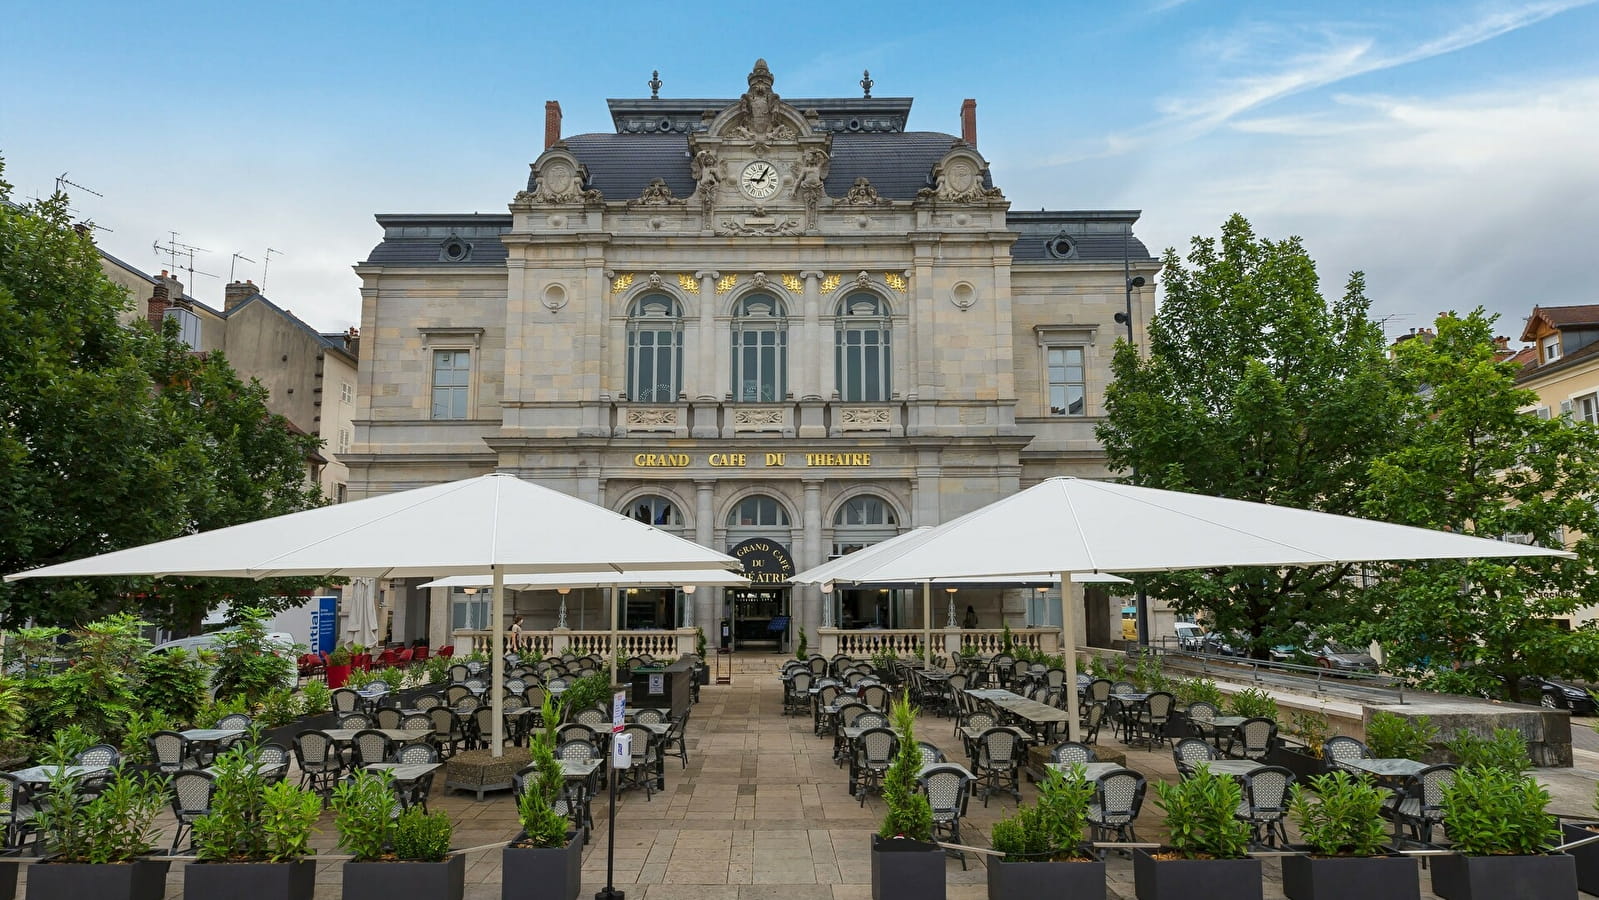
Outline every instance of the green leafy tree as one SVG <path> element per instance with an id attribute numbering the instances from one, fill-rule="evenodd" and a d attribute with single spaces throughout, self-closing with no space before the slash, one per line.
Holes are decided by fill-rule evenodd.
<path id="1" fill-rule="evenodd" d="M 1390 670 L 1405 671 L 1465 667 L 1492 678 L 1502 695 L 1518 700 L 1520 678 L 1530 675 L 1599 675 L 1599 630 L 1591 623 L 1566 631 L 1552 621 L 1599 602 L 1599 580 L 1591 576 L 1599 560 L 1599 429 L 1564 417 L 1548 420 L 1521 411 L 1537 403 L 1535 393 L 1515 387 L 1517 364 L 1498 359 L 1493 342 L 1493 318 L 1479 309 L 1464 317 L 1445 315 L 1438 320 L 1433 341 L 1407 340 L 1396 349 L 1397 362 L 1408 391 L 1404 445 L 1379 457 L 1372 465 L 1366 511 L 1389 521 L 1477 536 L 1524 541 L 1572 550 L 1575 558 L 1532 557 L 1411 563 L 1378 567 L 1368 597 L 1372 610 L 1360 635 L 1382 642 Z"/>
<path id="2" fill-rule="evenodd" d="M 1235 214 L 1222 226 L 1220 238 L 1194 237 L 1186 260 L 1169 248 L 1163 259 L 1164 300 L 1150 327 L 1148 356 L 1124 342 L 1118 345 L 1106 398 L 1107 417 L 1097 430 L 1111 467 L 1133 484 L 1337 513 L 1358 512 L 1369 462 L 1393 447 L 1401 403 L 1380 327 L 1369 318 L 1362 274 L 1351 274 L 1341 297 L 1329 302 L 1320 292 L 1316 266 L 1299 239 L 1273 240 L 1257 236 L 1243 217 Z M 1242 568 L 1145 577 L 1144 584 L 1182 613 L 1209 612 L 1215 629 L 1245 633 L 1255 658 L 1264 658 L 1271 646 L 1303 640 L 1306 629 L 1344 618 L 1347 565 L 1285 569 Z"/>

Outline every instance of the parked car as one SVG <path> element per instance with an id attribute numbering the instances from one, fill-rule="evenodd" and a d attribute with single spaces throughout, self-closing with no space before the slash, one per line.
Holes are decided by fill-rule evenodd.
<path id="1" fill-rule="evenodd" d="M 1199 652 L 1216 655 L 1229 656 L 1246 656 L 1248 651 L 1248 639 L 1239 633 L 1225 634 L 1217 632 L 1211 632 L 1202 638 Z"/>
<path id="2" fill-rule="evenodd" d="M 1191 651 L 1200 651 L 1205 635 L 1204 629 L 1196 623 L 1178 622 L 1173 625 L 1179 649 Z"/>
<path id="3" fill-rule="evenodd" d="M 1316 666 L 1340 672 L 1376 672 L 1378 667 L 1375 659 L 1367 651 L 1328 641 L 1323 641 L 1313 645 L 1309 652 Z"/>
<path id="4" fill-rule="evenodd" d="M 1521 691 L 1524 698 L 1528 697 L 1534 692 L 1539 693 L 1539 703 L 1544 707 L 1554 709 L 1567 709 L 1578 715 L 1594 715 L 1599 712 L 1599 706 L 1588 689 L 1567 681 L 1541 677 L 1524 678 L 1521 684 Z"/>

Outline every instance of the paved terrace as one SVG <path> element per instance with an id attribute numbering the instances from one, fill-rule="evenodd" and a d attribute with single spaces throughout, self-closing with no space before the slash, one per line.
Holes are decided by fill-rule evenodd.
<path id="1" fill-rule="evenodd" d="M 666 789 L 647 801 L 640 791 L 627 791 L 618 800 L 615 884 L 633 900 L 865 900 L 870 897 L 869 837 L 885 813 L 881 798 L 869 797 L 863 807 L 847 793 L 847 773 L 831 760 L 832 739 L 813 736 L 810 716 L 783 716 L 777 671 L 785 656 L 739 656 L 732 685 L 707 685 L 689 723 L 689 768 L 668 757 Z M 509 792 L 488 795 L 479 803 L 470 794 L 444 793 L 436 787 L 429 808 L 447 811 L 455 825 L 454 847 L 473 847 L 510 841 L 519 830 Z M 1597 772 L 1580 769 L 1538 771 L 1555 795 L 1554 811 L 1580 815 L 1591 811 Z M 501 888 L 500 849 L 496 847 L 471 853 L 466 874 L 466 900 L 498 900 Z M 590 898 L 605 885 L 606 812 L 603 794 L 594 801 L 597 832 L 585 852 L 583 898 Z M 968 845 L 988 846 L 991 823 L 1014 812 L 1015 801 L 997 796 L 986 806 L 974 797 L 962 833 Z M 954 858 L 947 862 L 948 900 L 986 898 L 985 872 L 981 860 L 969 855 L 965 872 Z M 953 761 L 966 761 L 951 720 L 924 713 L 918 722 L 918 738 L 939 745 Z M 1177 778 L 1170 751 L 1128 750 L 1128 764 L 1152 781 Z M 1108 861 L 1109 897 L 1133 900 L 1132 862 L 1112 853 Z M 1163 837 L 1152 789 L 1136 828 L 1141 839 L 1159 840 Z M 320 865 L 317 900 L 339 898 L 340 862 Z M 325 814 L 313 844 L 323 853 L 336 853 L 331 814 Z M 1279 864 L 1265 860 L 1266 898 L 1282 898 Z M 181 865 L 173 865 L 166 896 L 181 898 Z M 1103 747 L 1125 750 L 1105 729 L 1100 738 Z M 1432 898 L 1429 876 L 1422 874 L 1423 897 Z M 1023 796 L 1030 801 L 1034 793 L 1023 777 Z"/>

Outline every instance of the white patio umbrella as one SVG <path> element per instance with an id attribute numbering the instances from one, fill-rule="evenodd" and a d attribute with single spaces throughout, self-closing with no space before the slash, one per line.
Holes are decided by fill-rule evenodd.
<path id="1" fill-rule="evenodd" d="M 738 569 L 736 559 L 566 494 L 501 472 L 262 520 L 9 575 L 6 582 L 24 578 L 123 575 L 178 575 L 262 578 L 281 576 L 354 577 L 402 577 L 471 574 L 491 576 L 493 589 L 492 629 L 494 682 L 503 680 L 504 580 L 507 575 L 608 570 L 616 572 Z M 494 692 L 493 754 L 500 755 L 503 735 L 502 692 Z"/>
<path id="2" fill-rule="evenodd" d="M 369 647 L 376 643 L 379 630 L 375 606 L 377 590 L 375 578 L 364 577 L 352 580 L 345 594 L 348 603 L 344 630 L 348 641 Z"/>
<path id="3" fill-rule="evenodd" d="M 855 576 L 874 581 L 920 581 L 926 579 L 1061 573 L 1062 635 L 1068 685 L 1075 684 L 1075 631 L 1068 591 L 1074 572 L 1147 572 L 1202 568 L 1249 566 L 1283 567 L 1389 560 L 1572 555 L 1567 552 L 1305 510 L 1106 482 L 1055 477 L 937 527 L 930 535 L 901 551 L 868 561 Z M 1067 690 L 1072 739 L 1079 737 L 1076 692 Z"/>

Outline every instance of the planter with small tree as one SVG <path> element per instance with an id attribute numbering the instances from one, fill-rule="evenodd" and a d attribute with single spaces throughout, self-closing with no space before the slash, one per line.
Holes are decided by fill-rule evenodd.
<path id="1" fill-rule="evenodd" d="M 334 690 L 345 686 L 350 677 L 352 665 L 351 652 L 343 646 L 337 646 L 328 656 L 326 668 L 326 683 L 328 688 Z"/>
<path id="2" fill-rule="evenodd" d="M 575 900 L 581 888 L 581 855 L 584 842 L 582 830 L 571 828 L 567 817 L 555 808 L 565 795 L 565 779 L 562 767 L 555 755 L 555 730 L 560 720 L 557 706 L 547 697 L 541 713 L 546 727 L 530 739 L 530 755 L 534 771 L 516 800 L 521 834 L 503 850 L 501 898 L 508 900 L 523 897 L 530 886 L 538 886 L 538 896 L 568 900 Z"/>
<path id="3" fill-rule="evenodd" d="M 157 775 L 119 770 L 90 802 L 83 803 L 79 779 L 63 774 L 54 779 L 38 810 L 37 823 L 43 844 L 51 854 L 45 861 L 31 867 L 28 874 L 28 896 L 34 900 L 76 900 L 87 896 L 100 900 L 159 900 L 164 896 L 168 861 L 142 858 L 154 849 L 154 821 L 166 805 L 166 782 Z"/>
<path id="4" fill-rule="evenodd" d="M 1420 893 L 1418 863 L 1410 857 L 1388 855 L 1383 851 L 1386 835 L 1381 811 L 1385 796 L 1382 790 L 1341 770 L 1309 779 L 1310 791 L 1300 784 L 1294 786 L 1289 810 L 1310 850 L 1308 855 L 1283 857 L 1283 891 L 1290 900 L 1416 900 Z"/>
<path id="5" fill-rule="evenodd" d="M 1507 898 L 1575 898 L 1578 891 L 1575 858 L 1565 853 L 1547 853 L 1560 836 L 1555 820 L 1546 810 L 1551 796 L 1537 781 L 1523 774 L 1487 766 L 1468 766 L 1457 772 L 1454 781 L 1444 789 L 1443 814 L 1454 854 L 1432 859 L 1432 891 L 1446 900 L 1503 900 Z"/>
<path id="6" fill-rule="evenodd" d="M 343 866 L 342 892 L 344 900 L 461 900 L 464 890 L 465 855 L 448 852 L 453 829 L 446 813 L 429 814 L 417 806 L 397 814 L 398 801 L 387 774 L 361 771 L 335 789 L 330 802 L 339 836 L 339 847 L 354 858 Z"/>
<path id="7" fill-rule="evenodd" d="M 1248 857 L 1249 826 L 1234 816 L 1243 798 L 1239 783 L 1228 775 L 1212 773 L 1203 765 L 1188 779 L 1174 783 L 1156 783 L 1156 803 L 1165 813 L 1164 820 L 1169 832 L 1169 846 L 1153 852 L 1142 849 L 1134 850 L 1135 889 L 1138 900 L 1261 900 L 1263 894 L 1261 861 Z"/>
<path id="8" fill-rule="evenodd" d="M 268 784 L 254 758 L 253 748 L 238 748 L 218 757 L 213 767 L 215 782 L 210 814 L 197 819 L 193 827 L 195 853 L 199 861 L 186 867 L 184 875 L 184 900 L 213 900 L 222 896 L 235 900 L 311 900 L 314 890 L 315 866 L 308 841 L 322 810 L 322 799 L 314 792 L 288 781 Z"/>
<path id="9" fill-rule="evenodd" d="M 1102 900 L 1106 896 L 1104 863 L 1085 846 L 1083 834 L 1095 787 L 1085 779 L 1082 769 L 1063 776 L 1058 770 L 1047 770 L 1036 804 L 1019 808 L 1015 816 L 995 822 L 991 834 L 994 849 L 1005 853 L 1004 857 L 989 861 L 987 868 L 988 897 L 992 900 L 1051 898 L 1078 900 Z"/>
<path id="10" fill-rule="evenodd" d="M 1269 749 L 1266 756 L 1266 763 L 1289 769 L 1301 783 L 1323 773 L 1325 769 L 1323 754 L 1325 742 L 1333 734 L 1330 722 L 1326 716 L 1318 712 L 1296 711 L 1291 714 L 1285 732 L 1302 743 L 1302 747 L 1279 743 Z"/>
<path id="11" fill-rule="evenodd" d="M 884 777 L 882 792 L 887 811 L 879 832 L 871 838 L 871 883 L 873 900 L 942 900 L 946 895 L 944 850 L 932 840 L 932 811 L 927 797 L 916 792 L 916 780 L 923 762 L 914 734 L 915 709 L 904 696 L 892 706 L 892 719 L 898 742 L 897 753 Z"/>

